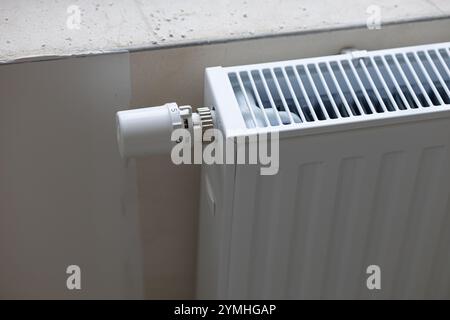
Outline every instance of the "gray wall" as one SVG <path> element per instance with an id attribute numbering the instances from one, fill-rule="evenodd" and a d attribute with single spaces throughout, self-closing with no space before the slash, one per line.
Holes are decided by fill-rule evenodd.
<path id="1" fill-rule="evenodd" d="M 133 163 L 127 170 L 122 162 L 115 146 L 114 112 L 130 101 L 129 54 L 6 65 L 0 67 L 0 298 L 106 298 L 141 297 L 143 292 L 141 256 Z M 82 277 L 82 291 L 69 291 L 66 287 L 66 267 L 73 264 L 80 266 Z"/>

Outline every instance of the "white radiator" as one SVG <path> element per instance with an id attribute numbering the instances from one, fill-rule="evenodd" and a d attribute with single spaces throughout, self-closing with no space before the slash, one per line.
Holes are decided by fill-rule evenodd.
<path id="1" fill-rule="evenodd" d="M 369 52 L 361 51 L 335 56 L 225 68 L 219 67 L 206 69 L 205 92 L 205 105 L 215 107 L 216 125 L 227 137 L 280 130 L 280 162 L 278 175 L 262 176 L 257 165 L 203 165 L 198 247 L 197 298 L 271 298 L 450 298 L 450 81 L 449 43 L 433 45 Z M 369 290 L 366 284 L 368 265 L 378 265 L 381 271 L 381 290 Z"/>

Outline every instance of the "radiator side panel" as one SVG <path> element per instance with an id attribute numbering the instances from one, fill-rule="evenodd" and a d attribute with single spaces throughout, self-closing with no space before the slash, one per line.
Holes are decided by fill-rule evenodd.
<path id="1" fill-rule="evenodd" d="M 235 166 L 231 165 L 215 165 L 213 166 L 203 166 L 201 176 L 201 190 L 198 241 L 197 268 L 197 280 L 196 297 L 199 299 L 220 299 L 225 297 L 229 283 L 228 272 L 232 215 L 232 211 L 233 193 L 235 180 Z"/>
<path id="2" fill-rule="evenodd" d="M 196 299 L 222 299 L 226 297 L 229 283 L 228 275 L 231 229 L 235 184 L 236 165 L 202 165 L 198 239 L 196 293 Z M 204 101 L 206 106 L 220 106 L 228 101 L 223 97 L 230 95 L 225 92 L 229 89 L 224 85 L 221 90 L 212 90 L 213 83 L 220 84 L 225 83 L 220 67 L 207 69 L 205 76 L 205 94 Z M 224 126 L 232 124 L 235 119 L 228 112 L 217 113 L 216 127 L 225 133 Z M 226 110 L 222 107 L 216 109 Z"/>

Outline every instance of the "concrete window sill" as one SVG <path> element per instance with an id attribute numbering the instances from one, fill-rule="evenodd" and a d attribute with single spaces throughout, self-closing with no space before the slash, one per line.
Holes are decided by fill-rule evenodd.
<path id="1" fill-rule="evenodd" d="M 188 1 L 169 1 L 164 0 L 136 1 L 99 0 L 94 2 L 86 0 L 36 1 L 19 1 L 5 0 L 0 5 L 0 62 L 4 63 L 28 60 L 39 60 L 65 56 L 86 55 L 122 51 L 148 50 L 169 47 L 233 41 L 237 40 L 353 28 L 365 28 L 368 20 L 373 12 L 369 7 L 377 6 L 380 11 L 381 26 L 405 22 L 447 18 L 450 17 L 450 2 L 446 0 L 304 0 L 300 1 L 294 0 L 275 1 L 271 0 L 219 1 L 192 0 Z"/>

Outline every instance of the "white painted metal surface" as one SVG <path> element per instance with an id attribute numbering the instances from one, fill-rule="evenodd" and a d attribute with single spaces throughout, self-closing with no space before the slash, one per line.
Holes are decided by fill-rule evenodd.
<path id="1" fill-rule="evenodd" d="M 426 298 L 450 298 L 450 108 L 448 104 L 450 84 L 449 43 L 436 45 L 370 52 L 355 60 L 348 55 L 227 68 L 211 68 L 206 71 L 205 104 L 215 106 L 218 124 L 227 137 L 253 133 L 280 130 L 280 172 L 273 176 L 261 176 L 256 165 L 229 165 L 203 166 L 199 236 L 197 294 L 199 298 Z M 267 107 L 257 95 L 252 101 L 248 95 L 257 85 L 255 79 L 248 81 L 249 89 L 240 96 L 238 88 L 243 88 L 247 80 L 241 74 L 251 74 L 255 70 L 274 76 L 272 72 L 282 67 L 282 76 L 288 67 L 319 65 L 327 61 L 348 61 L 347 73 L 358 72 L 359 77 L 348 81 L 353 87 L 347 94 L 340 92 L 332 76 L 326 78 L 336 86 L 315 90 L 311 84 L 305 93 L 316 96 L 315 105 L 322 110 L 324 121 L 311 115 L 310 122 L 302 111 L 315 104 L 305 99 L 286 108 L 288 94 L 280 94 L 279 105 L 269 98 Z M 270 117 L 261 110 L 261 121 L 256 118 L 255 109 L 248 109 L 246 116 L 241 106 L 252 103 L 273 109 L 274 119 L 281 120 L 280 111 L 290 112 L 285 123 L 271 124 Z M 381 290 L 368 290 L 366 286 L 366 268 L 370 265 L 381 266 Z M 305 69 L 306 78 L 300 77 L 299 84 L 326 79 L 309 77 Z M 363 63 L 376 60 L 381 61 L 377 69 Z M 358 116 L 350 106 L 352 99 L 361 112 Z M 229 73 L 242 76 L 236 80 Z M 301 121 L 291 115 L 296 111 Z M 381 68 L 383 62 L 392 69 Z M 271 88 L 278 90 L 282 85 Z"/>

